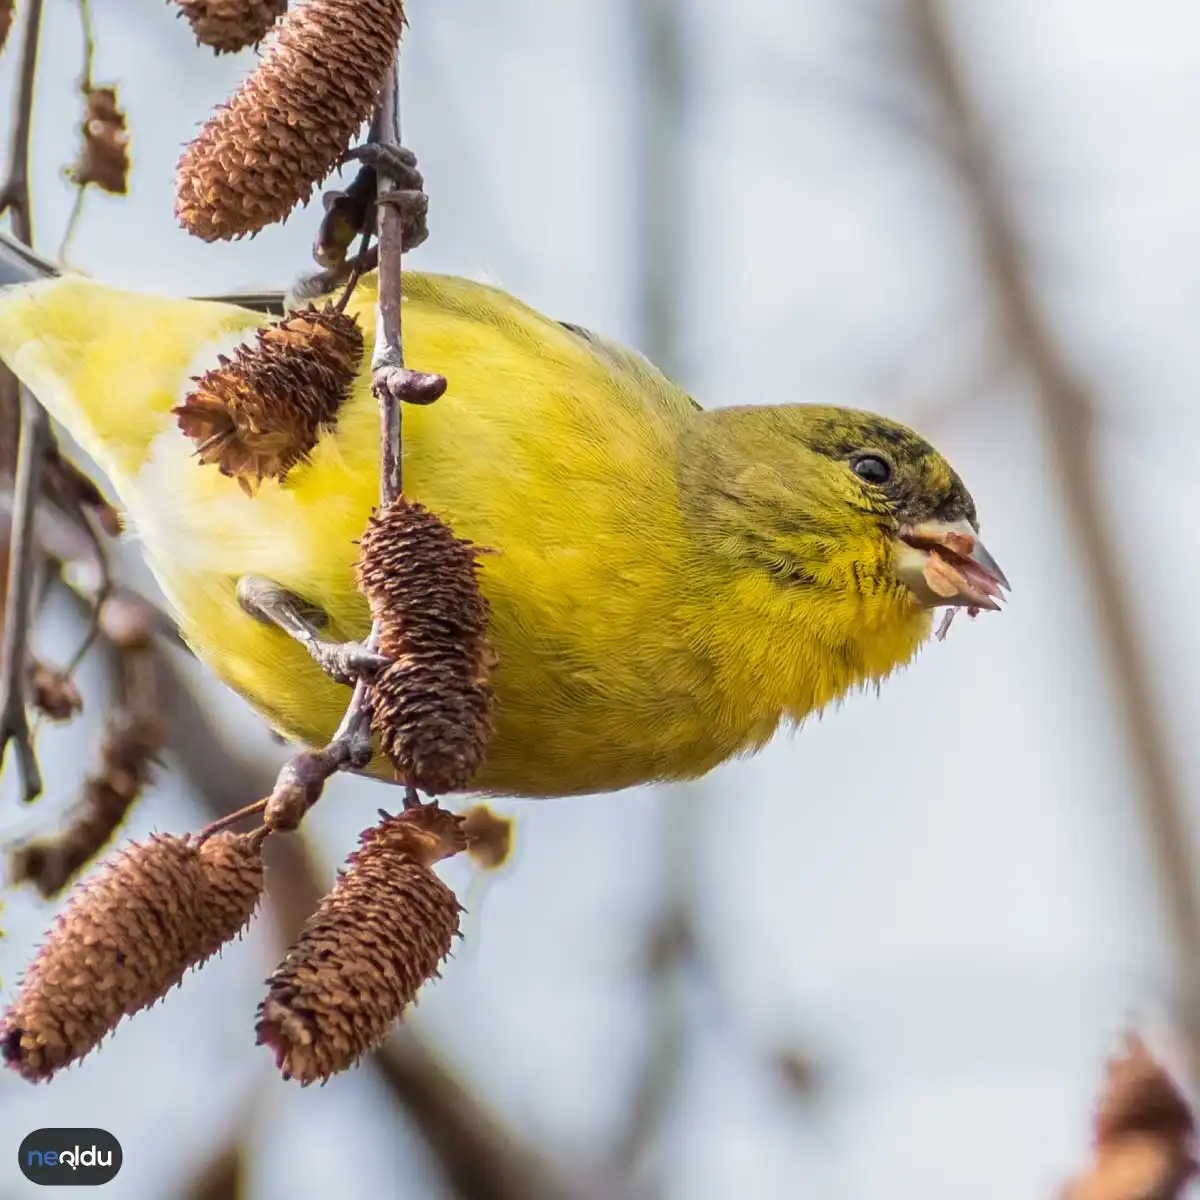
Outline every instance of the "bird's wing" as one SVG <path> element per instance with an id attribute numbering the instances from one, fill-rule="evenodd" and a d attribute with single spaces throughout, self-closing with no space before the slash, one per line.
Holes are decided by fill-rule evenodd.
<path id="1" fill-rule="evenodd" d="M 666 376 L 643 355 L 578 324 L 559 320 L 559 325 L 587 343 L 593 351 L 611 365 L 632 376 L 641 383 L 652 383 L 657 387 L 665 384 L 682 393 L 682 388 Z M 688 402 L 696 411 L 702 411 L 702 406 L 690 396 L 685 396 Z"/>

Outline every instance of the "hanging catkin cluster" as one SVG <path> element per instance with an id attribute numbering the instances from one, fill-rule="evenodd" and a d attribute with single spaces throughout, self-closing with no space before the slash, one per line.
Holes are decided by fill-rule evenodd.
<path id="1" fill-rule="evenodd" d="M 289 0 L 177 0 L 180 12 L 189 22 L 199 43 L 212 48 L 216 54 L 233 53 L 249 46 L 257 45 L 271 29 L 277 19 L 286 12 Z"/>
<path id="2" fill-rule="evenodd" d="M 323 432 L 336 426 L 337 415 L 359 370 L 363 352 L 363 337 L 355 320 L 330 306 L 322 310 L 312 307 L 294 312 L 258 332 L 255 344 L 238 347 L 231 359 L 222 355 L 220 365 L 196 380 L 197 386 L 174 411 L 181 429 L 195 442 L 201 463 L 215 463 L 223 474 L 236 478 L 248 494 L 265 478 L 284 479 L 293 467 L 305 460 Z"/>
<path id="3" fill-rule="evenodd" d="M 438 516 L 403 496 L 373 514 L 361 541 L 357 567 L 359 586 L 368 600 L 373 619 L 381 621 L 380 653 L 393 660 L 373 682 L 373 724 L 401 780 L 435 795 L 460 790 L 468 784 L 482 762 L 491 729 L 492 689 L 488 679 L 495 660 L 487 638 L 489 608 L 477 585 L 478 548 L 456 536 Z"/>
<path id="4" fill-rule="evenodd" d="M 101 746 L 99 771 L 86 779 L 83 798 L 66 828 L 53 837 L 38 839 L 16 848 L 11 857 L 10 872 L 14 883 L 31 882 L 46 899 L 58 894 L 109 842 L 150 779 L 165 739 L 165 726 L 149 716 L 123 712 L 108 723 Z"/>
<path id="5" fill-rule="evenodd" d="M 17 997 L 0 1024 L 0 1058 L 32 1082 L 49 1078 L 56 1070 L 87 1055 L 122 1018 L 149 1006 L 180 981 L 189 967 L 201 963 L 242 930 L 252 916 L 264 885 L 260 837 L 221 832 L 198 846 L 190 837 L 158 836 L 128 847 L 82 884 L 26 972 Z"/>
<path id="6" fill-rule="evenodd" d="M 271 1046 L 283 1075 L 306 1084 L 325 1079 L 351 1065 L 380 1042 L 448 954 L 459 929 L 460 906 L 453 892 L 431 870 L 432 864 L 466 847 L 459 818 L 430 804 L 385 819 L 365 832 L 334 887 L 307 922 L 282 964 L 268 980 L 269 992 L 258 1010 L 258 1042 Z"/>
<path id="7" fill-rule="evenodd" d="M 286 217 L 339 162 L 355 132 L 371 114 L 386 75 L 393 62 L 404 19 L 403 0 L 313 0 L 288 12 L 258 67 L 228 103 L 212 116 L 178 162 L 175 211 L 183 227 L 208 242 L 253 233 Z"/>

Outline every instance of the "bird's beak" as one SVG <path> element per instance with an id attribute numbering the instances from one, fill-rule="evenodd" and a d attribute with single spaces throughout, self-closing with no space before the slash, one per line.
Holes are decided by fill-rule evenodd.
<path id="1" fill-rule="evenodd" d="M 998 610 L 1004 593 L 1010 586 L 1005 576 L 966 519 L 952 523 L 930 521 L 901 528 L 897 536 L 895 571 L 898 578 L 912 591 L 919 602 L 927 607 L 948 606 L 964 606 L 970 609 Z"/>

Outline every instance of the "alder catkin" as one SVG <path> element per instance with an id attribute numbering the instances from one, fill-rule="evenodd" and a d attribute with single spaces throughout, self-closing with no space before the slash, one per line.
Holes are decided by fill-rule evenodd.
<path id="1" fill-rule="evenodd" d="M 232 357 L 221 355 L 220 365 L 195 380 L 196 386 L 173 412 L 183 432 L 195 442 L 200 462 L 216 464 L 223 475 L 234 477 L 249 495 L 266 477 L 284 480 L 291 469 L 306 459 L 322 434 L 336 426 L 337 416 L 360 369 L 364 342 L 356 320 L 330 305 L 322 310 L 312 307 L 287 313 L 281 320 L 258 331 L 254 344 L 239 346 Z"/>
<path id="2" fill-rule="evenodd" d="M 206 242 L 239 237 L 285 219 L 339 163 L 352 137 L 372 113 L 385 78 L 394 60 L 404 20 L 403 0 L 312 0 L 288 11 L 257 68 L 226 105 L 218 109 L 183 153 L 177 168 L 175 210 L 181 225 Z"/>
<path id="3" fill-rule="evenodd" d="M 462 910 L 452 890 L 431 871 L 431 864 L 466 847 L 459 818 L 430 804 L 388 817 L 361 835 L 359 849 L 350 856 L 334 887 L 310 917 L 282 963 L 268 980 L 268 993 L 258 1009 L 257 1041 L 272 1048 L 284 1077 L 311 1084 L 352 1066 L 364 1053 L 377 1046 L 451 950 Z"/>
<path id="4" fill-rule="evenodd" d="M 0 1055 L 7 1065 L 31 1081 L 45 1080 L 62 1067 L 83 1057 L 124 1018 L 150 1005 L 180 981 L 188 968 L 201 963 L 246 927 L 263 889 L 261 837 L 223 832 L 199 844 L 192 838 L 162 835 L 128 846 L 81 884 L 24 975 L 16 998 L 0 1022 Z"/>
<path id="5" fill-rule="evenodd" d="M 85 781 L 83 799 L 64 829 L 52 837 L 37 839 L 17 847 L 10 856 L 10 874 L 14 883 L 31 882 L 45 899 L 57 895 L 110 841 L 150 779 L 166 738 L 165 724 L 152 717 L 122 711 L 109 721 L 100 747 L 100 770 Z"/>
<path id="6" fill-rule="evenodd" d="M 112 87 L 94 87 L 86 95 L 86 112 L 82 128 L 83 144 L 79 160 L 70 168 L 69 174 L 73 182 L 80 186 L 97 186 L 108 193 L 123 195 L 127 193 L 130 163 L 125 113 L 118 106 L 116 89 Z"/>
<path id="7" fill-rule="evenodd" d="M 258 44 L 270 30 L 278 18 L 286 12 L 289 0 L 176 0 L 180 14 L 187 19 L 199 43 L 213 49 L 216 54 L 233 53 Z"/>
<path id="8" fill-rule="evenodd" d="M 381 623 L 379 652 L 392 660 L 372 683 L 373 725 L 401 780 L 435 795 L 465 788 L 482 763 L 492 725 L 492 688 L 488 679 L 496 660 L 487 638 L 489 607 L 478 586 L 478 547 L 456 536 L 440 518 L 421 505 L 402 496 L 372 514 L 360 544 L 357 574 L 373 618 Z"/>

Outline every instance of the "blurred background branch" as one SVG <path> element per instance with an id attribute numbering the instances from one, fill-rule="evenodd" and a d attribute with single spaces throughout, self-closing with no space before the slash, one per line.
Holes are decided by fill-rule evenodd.
<path id="1" fill-rule="evenodd" d="M 907 19 L 921 69 L 944 120 L 948 163 L 960 181 L 977 239 L 982 268 L 1001 336 L 1031 378 L 1060 483 L 1064 509 L 1080 554 L 1105 659 L 1111 675 L 1139 787 L 1138 794 L 1162 890 L 1163 906 L 1178 968 L 1174 1017 L 1187 1036 L 1192 1077 L 1200 1079 L 1200 876 L 1184 784 L 1178 772 L 1150 662 L 1144 648 L 1132 599 L 1135 595 L 1107 509 L 1108 493 L 1097 443 L 1097 407 L 1088 381 L 1069 359 L 1038 291 L 1038 275 L 986 116 L 957 43 L 945 0 L 905 0 Z"/>

